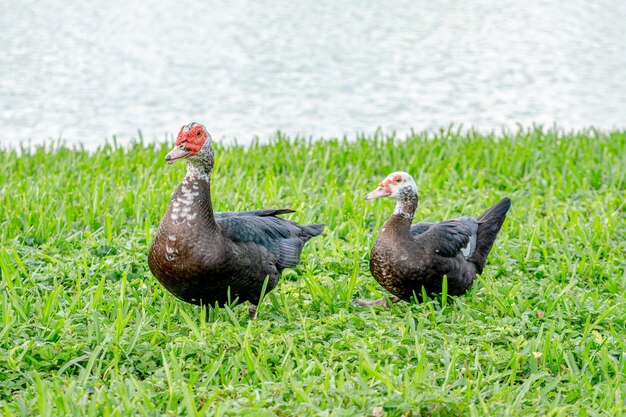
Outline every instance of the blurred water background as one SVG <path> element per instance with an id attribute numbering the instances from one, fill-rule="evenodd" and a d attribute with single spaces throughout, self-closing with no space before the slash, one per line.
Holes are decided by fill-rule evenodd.
<path id="1" fill-rule="evenodd" d="M 161 140 L 176 133 L 181 125 L 192 121 L 204 122 L 216 140 L 247 142 L 257 135 L 264 141 L 279 130 L 288 134 L 318 137 L 352 136 L 357 132 L 370 133 L 381 127 L 385 132 L 433 129 L 454 124 L 486 130 L 555 123 L 566 129 L 590 126 L 606 129 L 626 127 L 626 2 L 609 0 L 583 1 L 444 0 L 440 1 L 256 1 L 233 0 L 134 2 L 123 0 L 72 2 L 45 0 L 21 0 L 0 2 L 0 146 L 31 145 L 62 138 L 69 144 L 82 143 L 91 149 L 116 135 L 119 143 L 136 137 L 139 128 L 146 140 Z"/>

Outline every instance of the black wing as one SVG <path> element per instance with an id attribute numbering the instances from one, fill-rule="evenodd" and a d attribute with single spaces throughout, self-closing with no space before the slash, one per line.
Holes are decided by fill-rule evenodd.
<path id="1" fill-rule="evenodd" d="M 229 213 L 225 216 L 216 217 L 216 221 L 226 237 L 235 242 L 251 242 L 264 247 L 277 257 L 277 266 L 282 268 L 294 266 L 298 264 L 304 243 L 312 237 L 321 233 L 323 225 L 314 225 L 302 226 L 288 220 L 276 217 L 268 210 L 259 210 L 259 211 L 239 213 Z M 273 210 L 277 215 L 283 213 L 276 213 L 280 210 Z"/>
<path id="2" fill-rule="evenodd" d="M 267 209 L 263 210 L 257 210 L 241 212 L 218 212 L 214 213 L 215 220 L 230 217 L 253 216 L 263 217 L 270 216 L 276 216 L 282 214 L 294 213 L 296 210 L 286 209 Z"/>
<path id="3" fill-rule="evenodd" d="M 415 237 L 427 231 L 434 223 L 425 222 L 421 222 L 412 225 L 410 230 L 412 235 Z"/>
<path id="4" fill-rule="evenodd" d="M 468 245 L 463 248 L 462 251 L 463 254 L 466 259 L 473 255 L 477 246 L 477 242 L 478 222 L 476 218 L 464 216 L 455 220 L 464 224 L 469 228 L 471 232 L 469 241 Z"/>
<path id="5" fill-rule="evenodd" d="M 429 241 L 437 254 L 447 257 L 454 257 L 461 253 L 467 258 L 473 250 L 471 243 L 473 239 L 475 249 L 475 243 L 477 227 L 477 220 L 467 217 L 445 221 L 431 225 L 428 229 L 419 236 L 423 239 Z"/>

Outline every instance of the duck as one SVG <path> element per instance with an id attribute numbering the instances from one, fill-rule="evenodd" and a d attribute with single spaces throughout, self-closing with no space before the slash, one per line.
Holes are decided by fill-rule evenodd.
<path id="1" fill-rule="evenodd" d="M 388 197 L 396 200 L 394 212 L 383 225 L 371 249 L 369 263 L 371 274 L 380 285 L 392 294 L 388 299 L 384 297 L 378 300 L 355 299 L 355 304 L 362 307 L 380 305 L 389 307 L 389 302 L 409 301 L 413 296 L 422 301 L 422 290 L 429 295 L 442 292 L 444 277 L 447 277 L 447 294 L 456 296 L 464 294 L 472 285 L 478 275 L 482 273 L 488 256 L 505 219 L 511 204 L 510 198 L 505 197 L 476 218 L 466 216 L 437 223 L 422 222 L 413 224 L 414 215 L 418 205 L 418 188 L 412 176 L 406 172 L 398 171 L 390 174 L 380 183 L 377 188 L 365 196 L 366 200 Z"/>
<path id="2" fill-rule="evenodd" d="M 263 292 L 267 293 L 276 287 L 283 269 L 298 266 L 304 245 L 310 239 L 321 234 L 324 228 L 323 224 L 302 225 L 278 216 L 296 212 L 290 209 L 267 209 L 239 212 L 214 212 L 211 197 L 211 178 L 215 157 L 211 137 L 204 125 L 193 122 L 181 127 L 173 149 L 164 157 L 168 165 L 180 160 L 186 160 L 187 174 L 174 193 L 157 230 L 148 255 L 149 269 L 156 279 L 174 296 L 188 303 L 210 306 L 250 302 L 249 317 L 255 320 L 257 307 Z"/>

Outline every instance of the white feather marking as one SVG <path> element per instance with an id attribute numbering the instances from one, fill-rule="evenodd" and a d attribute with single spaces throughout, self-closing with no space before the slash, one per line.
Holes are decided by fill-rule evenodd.
<path id="1" fill-rule="evenodd" d="M 177 239 L 178 238 L 174 235 L 169 235 L 168 238 L 170 241 L 176 241 Z"/>
<path id="2" fill-rule="evenodd" d="M 400 201 L 399 201 L 394 210 L 393 214 L 401 216 L 411 220 L 413 219 L 413 215 L 404 210 L 404 207 L 402 206 Z"/>
<path id="3" fill-rule="evenodd" d="M 181 190 L 182 195 L 178 196 L 177 200 L 175 203 L 176 207 L 183 205 L 182 210 L 180 217 L 189 221 L 195 219 L 197 215 L 196 213 L 192 213 L 192 209 L 191 206 L 193 206 L 195 202 L 195 198 L 201 194 L 197 191 L 192 191 L 190 188 L 183 186 Z M 180 211 L 173 207 L 173 211 L 177 213 Z M 197 188 L 197 187 L 194 183 L 194 187 Z"/>
<path id="4" fill-rule="evenodd" d="M 200 194 L 198 185 L 195 178 L 188 175 L 185 179 L 180 189 L 180 193 L 172 203 L 172 211 L 171 218 L 175 221 L 179 219 L 182 220 L 187 220 L 187 222 L 194 220 L 197 216 L 197 214 L 192 206 L 195 204 L 195 200 Z"/>
<path id="5" fill-rule="evenodd" d="M 165 255 L 165 259 L 170 262 L 175 261 L 178 259 L 178 255 L 179 253 L 178 249 L 170 247 L 167 243 L 165 246 L 165 251 L 166 251 Z"/>
<path id="6" fill-rule="evenodd" d="M 207 182 L 210 182 L 210 172 L 206 172 L 206 167 L 200 167 L 193 164 L 187 163 L 187 173 L 185 178 L 188 182 L 193 183 L 199 180 Z M 203 146 L 208 146 L 210 149 L 211 143 L 208 139 Z"/>
<path id="7" fill-rule="evenodd" d="M 468 244 L 461 250 L 465 258 L 468 258 L 470 254 L 470 243 L 468 240 Z"/>

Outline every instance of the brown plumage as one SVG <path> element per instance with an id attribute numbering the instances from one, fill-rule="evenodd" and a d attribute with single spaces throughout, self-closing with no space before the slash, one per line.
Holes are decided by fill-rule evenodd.
<path id="1" fill-rule="evenodd" d="M 413 216 L 418 204 L 417 186 L 409 174 L 402 172 L 394 172 L 383 181 L 376 190 L 368 194 L 367 199 L 390 196 L 398 201 L 394 213 L 383 226 L 372 248 L 370 258 L 370 269 L 377 282 L 394 295 L 390 301 L 408 300 L 415 295 L 420 300 L 423 287 L 427 294 L 442 292 L 443 276 L 447 277 L 448 295 L 461 295 L 470 287 L 478 274 L 482 273 L 488 255 L 510 207 L 511 202 L 509 198 L 504 198 L 478 218 L 463 217 L 438 223 L 419 223 L 412 225 Z M 386 305 L 385 299 L 373 301 L 356 300 L 357 304 L 364 306 L 379 305 Z"/>
<path id="2" fill-rule="evenodd" d="M 254 318 L 264 283 L 267 277 L 266 293 L 276 286 L 283 269 L 298 264 L 303 246 L 312 237 L 322 233 L 323 225 L 302 225 L 276 216 L 294 212 L 288 209 L 263 210 L 235 213 L 214 213 L 211 202 L 210 181 L 214 158 L 210 135 L 201 124 L 192 123 L 181 128 L 175 147 L 165 158 L 170 164 L 178 159 L 187 158 L 187 175 L 173 195 L 150 249 L 148 261 L 151 272 L 165 288 L 181 300 L 198 305 L 223 305 L 230 302 L 250 301 L 250 317 Z"/>

